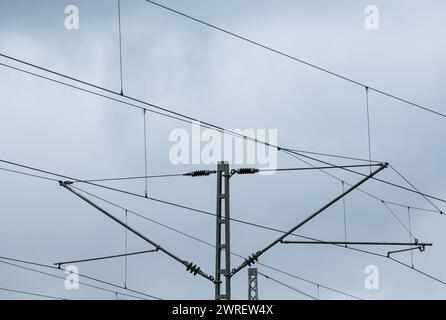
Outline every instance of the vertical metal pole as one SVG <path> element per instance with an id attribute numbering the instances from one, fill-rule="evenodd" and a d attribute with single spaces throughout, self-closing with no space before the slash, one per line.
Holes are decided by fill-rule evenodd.
<path id="1" fill-rule="evenodd" d="M 220 300 L 221 280 L 220 268 L 221 266 L 221 218 L 222 220 L 221 213 L 221 201 L 220 197 L 222 190 L 222 173 L 220 170 L 221 166 L 220 163 L 217 166 L 217 192 L 216 215 L 216 251 L 215 274 L 215 300 Z"/>
<path id="2" fill-rule="evenodd" d="M 225 167 L 224 179 L 225 183 L 225 245 L 226 243 L 225 252 L 225 260 L 226 264 L 225 266 L 226 272 L 225 276 L 226 280 L 226 300 L 231 300 L 231 262 L 230 257 L 231 259 L 230 240 L 230 188 L 229 181 L 230 177 L 229 164 L 227 163 Z"/>
<path id="3" fill-rule="evenodd" d="M 249 268 L 248 271 L 248 300 L 258 300 L 259 296 L 258 295 L 258 281 L 257 268 Z"/>
<path id="4" fill-rule="evenodd" d="M 215 300 L 230 300 L 231 296 L 230 271 L 231 273 L 230 252 L 230 219 L 229 188 L 229 164 L 226 162 L 219 162 L 217 166 L 217 195 L 216 218 L 216 253 L 215 276 Z M 223 291 L 223 285 L 222 275 L 225 279 Z M 223 252 L 224 254 L 224 265 L 222 261 Z M 224 208 L 224 217 L 223 214 L 223 206 Z"/>

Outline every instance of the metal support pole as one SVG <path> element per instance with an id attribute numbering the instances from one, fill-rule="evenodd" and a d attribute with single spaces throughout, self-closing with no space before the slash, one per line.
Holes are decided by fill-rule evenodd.
<path id="1" fill-rule="evenodd" d="M 217 194 L 216 217 L 216 253 L 215 276 L 215 300 L 231 300 L 231 283 L 230 243 L 230 222 L 229 181 L 230 175 L 228 162 L 219 162 L 217 166 Z M 225 279 L 224 290 L 223 286 L 222 275 L 223 275 Z M 224 264 L 222 258 L 224 255 Z"/>
<path id="2" fill-rule="evenodd" d="M 259 296 L 258 295 L 258 279 L 257 268 L 248 268 L 248 300 L 258 300 Z"/>

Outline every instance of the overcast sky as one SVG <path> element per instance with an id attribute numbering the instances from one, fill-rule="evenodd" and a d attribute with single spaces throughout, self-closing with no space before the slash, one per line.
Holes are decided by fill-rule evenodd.
<path id="1" fill-rule="evenodd" d="M 368 158 L 367 125 L 364 89 L 206 27 L 141 0 L 122 0 L 123 93 L 229 129 L 277 129 L 279 145 L 300 149 Z M 444 85 L 446 46 L 444 38 L 446 4 L 441 1 L 246 1 L 163 0 L 159 2 L 338 73 L 444 113 L 446 96 Z M 144 174 L 143 115 L 139 110 L 34 77 L 0 66 L 0 158 L 80 178 L 124 177 Z M 0 52 L 119 92 L 120 88 L 117 2 L 112 0 L 48 0 L 42 1 L 6 0 L 0 1 Z M 0 255 L 50 264 L 55 262 L 124 253 L 124 229 L 55 183 L 0 171 Z M 367 299 L 445 298 L 446 286 L 387 259 L 333 246 L 305 246 L 279 245 L 261 257 L 261 262 L 304 278 Z M 446 193 L 444 163 L 445 118 L 428 113 L 371 91 L 370 95 L 371 157 L 390 163 L 423 191 L 443 198 Z M 231 180 L 231 216 L 286 231 L 341 192 L 341 183 L 321 172 L 283 172 L 270 176 L 234 176 Z M 128 287 L 166 299 L 213 299 L 213 283 L 187 273 L 184 267 L 160 252 L 128 258 Z M 409 241 L 409 234 L 380 202 L 357 191 L 346 196 L 347 234 L 350 241 Z M 145 216 L 209 242 L 215 243 L 215 219 L 207 216 L 90 186 L 78 186 Z M 414 252 L 415 267 L 446 281 L 445 236 L 446 217 L 434 213 L 412 210 L 412 232 L 418 240 L 435 244 L 422 253 Z M 174 177 L 149 181 L 149 196 L 208 211 L 215 212 L 216 176 L 197 178 Z M 70 299 L 114 299 L 116 295 L 80 285 L 80 290 L 65 290 L 64 281 L 0 263 L 0 287 L 42 293 Z M 169 134 L 179 127 L 191 132 L 191 125 L 148 113 L 148 174 L 164 174 L 216 168 L 208 165 L 173 165 L 169 159 Z M 214 274 L 214 249 L 130 214 L 129 224 L 180 257 L 198 264 L 206 273 Z M 297 232 L 326 240 L 344 240 L 343 203 L 337 203 Z M 232 251 L 246 257 L 276 238 L 279 234 L 235 223 L 231 223 Z M 77 264 L 83 273 L 120 285 L 124 283 L 124 259 Z M 361 188 L 385 200 L 432 209 L 422 197 L 369 180 Z M 302 295 L 260 276 L 260 299 L 305 299 Z M 314 296 L 317 287 L 258 265 L 260 271 Z M 247 299 L 247 268 L 233 277 L 233 299 Z M 364 270 L 369 264 L 379 267 L 380 290 L 366 290 Z M 369 4 L 379 7 L 379 30 L 366 30 L 364 10 Z M 67 30 L 64 25 L 66 5 L 79 7 L 79 30 Z M 110 182 L 106 185 L 144 194 L 144 180 L 125 182 Z M 296 159 L 279 152 L 278 167 L 306 166 Z M 152 248 L 136 237 L 129 234 L 129 250 L 134 251 Z M 399 185 L 406 183 L 389 168 L 378 175 Z M 394 206 L 392 210 L 407 227 L 407 209 Z M 357 182 L 361 177 L 338 171 L 331 172 L 348 182 Z M 342 295 L 321 289 L 321 299 L 344 299 Z M 102 206 L 123 220 L 125 212 L 98 201 Z M 1 299 L 27 297 L 0 291 Z M 410 254 L 406 252 L 394 257 L 410 264 Z M 352 164 L 350 160 L 328 159 L 339 164 Z M 364 248 L 386 254 L 387 248 Z M 2 57 L 0 63 L 21 66 Z M 234 268 L 242 261 L 233 257 Z M 49 271 L 64 278 L 64 272 Z M 440 209 L 445 210 L 444 203 L 436 202 Z M 18 169 L 2 164 L 1 168 Z"/>

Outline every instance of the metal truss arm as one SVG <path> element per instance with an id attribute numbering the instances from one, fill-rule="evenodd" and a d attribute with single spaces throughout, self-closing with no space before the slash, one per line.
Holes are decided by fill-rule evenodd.
<path id="1" fill-rule="evenodd" d="M 245 260 L 240 266 L 232 270 L 231 277 L 244 268 L 252 264 L 257 261 L 260 256 L 273 247 L 284 240 L 288 236 L 294 232 L 308 222 L 313 219 L 328 208 L 351 192 L 357 188 L 365 182 L 370 179 L 382 170 L 388 167 L 388 163 L 380 164 L 380 167 L 352 186 L 344 192 L 329 202 L 309 216 L 301 222 L 295 226 L 278 238 L 272 242 L 263 249 L 253 254 L 247 258 Z"/>
<path id="2" fill-rule="evenodd" d="M 182 259 L 177 256 L 164 248 L 155 242 L 151 240 L 113 215 L 90 200 L 79 193 L 73 190 L 70 186 L 71 182 L 67 182 L 59 181 L 60 185 L 83 200 L 125 228 L 137 236 L 150 244 L 155 247 L 159 251 L 164 253 L 173 259 L 184 265 L 188 271 L 195 275 L 199 275 L 213 282 L 214 282 L 214 277 L 205 273 L 201 271 L 199 267 L 191 262 Z"/>

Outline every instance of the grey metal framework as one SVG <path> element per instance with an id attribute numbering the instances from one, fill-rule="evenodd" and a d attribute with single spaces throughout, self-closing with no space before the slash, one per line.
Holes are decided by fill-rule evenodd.
<path id="1" fill-rule="evenodd" d="M 217 195 L 216 218 L 216 252 L 215 275 L 215 300 L 231 300 L 231 287 L 230 238 L 230 216 L 229 181 L 230 177 L 229 166 L 228 162 L 219 162 L 217 166 Z M 224 286 L 223 283 L 222 278 L 224 278 Z"/>
<path id="2" fill-rule="evenodd" d="M 231 269 L 230 232 L 230 192 L 229 180 L 235 174 L 245 175 L 260 172 L 257 168 L 248 168 L 234 169 L 230 171 L 228 162 L 220 161 L 217 166 L 217 171 L 201 170 L 185 174 L 192 177 L 205 176 L 217 173 L 216 236 L 215 277 L 204 272 L 194 263 L 180 258 L 162 246 L 147 237 L 86 197 L 74 190 L 73 183 L 81 180 L 67 181 L 59 181 L 60 185 L 99 211 L 154 247 L 154 249 L 143 251 L 103 257 L 75 260 L 79 262 L 85 262 L 160 251 L 185 266 L 187 271 L 211 281 L 215 287 L 215 300 L 231 300 L 231 277 L 243 269 L 257 262 L 260 256 L 278 244 L 296 244 L 311 245 L 315 244 L 338 245 L 404 246 L 408 248 L 387 252 L 388 258 L 393 254 L 408 251 L 417 250 L 424 251 L 426 246 L 431 246 L 431 243 L 418 242 L 416 238 L 414 242 L 375 242 L 353 241 L 324 241 L 320 240 L 306 241 L 295 241 L 285 240 L 288 236 L 320 214 L 352 191 L 387 167 L 389 163 L 380 163 L 377 168 L 368 175 L 364 175 L 364 178 L 321 207 L 306 218 L 262 249 L 248 256 L 238 267 Z M 256 268 L 248 268 L 249 300 L 258 300 L 258 272 Z M 59 266 L 68 262 L 58 262 Z"/>
<path id="3" fill-rule="evenodd" d="M 257 268 L 248 268 L 248 300 L 258 300 L 259 296 L 258 295 L 258 279 Z"/>

